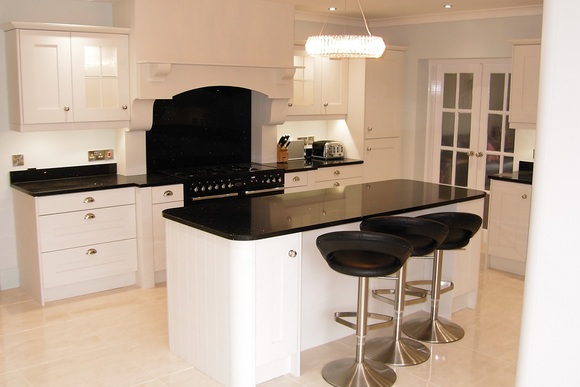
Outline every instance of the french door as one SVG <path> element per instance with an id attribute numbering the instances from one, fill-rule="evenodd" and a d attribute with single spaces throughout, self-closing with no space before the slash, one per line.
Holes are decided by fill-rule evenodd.
<path id="1" fill-rule="evenodd" d="M 513 170 L 515 131 L 508 126 L 509 104 L 509 93 L 511 62 L 507 59 L 484 61 L 437 61 L 430 64 L 429 124 L 428 149 L 426 170 L 428 175 L 428 180 L 439 183 L 489 191 L 489 175 Z"/>

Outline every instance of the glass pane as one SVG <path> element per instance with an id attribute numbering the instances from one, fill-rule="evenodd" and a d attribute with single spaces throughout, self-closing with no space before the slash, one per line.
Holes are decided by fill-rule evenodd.
<path id="1" fill-rule="evenodd" d="M 439 182 L 442 184 L 451 184 L 452 169 L 453 157 L 453 152 L 446 150 L 441 150 L 440 157 L 440 173 Z"/>
<path id="2" fill-rule="evenodd" d="M 118 76 L 117 71 L 118 66 L 117 61 L 117 47 L 101 47 L 101 56 L 102 76 L 114 77 Z"/>
<path id="3" fill-rule="evenodd" d="M 459 109 L 472 109 L 473 87 L 473 73 L 461 73 L 460 76 L 459 99 Z"/>
<path id="4" fill-rule="evenodd" d="M 460 113 L 458 119 L 458 130 L 457 147 L 462 148 L 470 148 L 471 132 L 471 113 Z"/>
<path id="5" fill-rule="evenodd" d="M 103 108 L 114 108 L 119 106 L 120 104 L 118 100 L 118 90 L 120 89 L 118 85 L 118 77 L 112 77 L 108 78 L 102 78 Z"/>
<path id="6" fill-rule="evenodd" d="M 85 76 L 89 77 L 97 77 L 101 76 L 101 56 L 100 47 L 96 46 L 84 46 L 84 72 Z"/>
<path id="7" fill-rule="evenodd" d="M 503 111 L 504 94 L 505 78 L 505 74 L 490 74 L 490 89 L 489 106 L 489 110 L 496 110 Z"/>
<path id="8" fill-rule="evenodd" d="M 467 187 L 468 178 L 469 162 L 469 156 L 465 153 L 461 153 L 457 152 L 456 155 L 456 160 L 455 181 L 455 185 L 463 187 Z"/>
<path id="9" fill-rule="evenodd" d="M 502 115 L 496 114 L 488 114 L 487 142 L 487 151 L 501 151 L 502 120 L 503 120 Z"/>
<path id="10" fill-rule="evenodd" d="M 504 156 L 504 160 L 502 172 L 506 173 L 507 172 L 513 172 L 513 169 L 514 157 L 512 157 Z"/>
<path id="11" fill-rule="evenodd" d="M 485 189 L 488 190 L 490 189 L 490 180 L 488 177 L 489 175 L 498 174 L 500 171 L 500 164 L 499 166 L 500 156 L 498 155 L 487 155 L 486 158 L 486 168 L 485 185 Z"/>
<path id="12" fill-rule="evenodd" d="M 451 73 L 447 73 L 444 75 L 443 98 L 443 108 L 447 108 L 452 109 L 456 107 L 455 100 L 456 102 L 457 74 Z"/>
<path id="13" fill-rule="evenodd" d="M 454 140 L 454 135 L 455 113 L 443 112 L 442 117 L 442 123 L 441 146 L 453 146 Z"/>
<path id="14" fill-rule="evenodd" d="M 512 153 L 514 152 L 515 142 L 515 130 L 510 128 L 508 123 L 509 121 L 508 117 L 506 117 L 505 130 L 504 148 L 504 152 L 508 152 Z"/>
<path id="15" fill-rule="evenodd" d="M 85 78 L 85 88 L 86 106 L 84 107 L 91 108 L 101 108 L 102 95 L 101 92 L 101 78 Z"/>

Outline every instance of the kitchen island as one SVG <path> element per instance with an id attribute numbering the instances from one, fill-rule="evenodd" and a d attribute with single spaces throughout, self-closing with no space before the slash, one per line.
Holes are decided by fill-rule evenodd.
<path id="1" fill-rule="evenodd" d="M 340 275 L 329 269 L 316 248 L 315 240 L 318 235 L 335 230 L 358 230 L 360 221 L 370 216 L 385 215 L 415 215 L 443 211 L 464 211 L 482 215 L 485 192 L 409 180 L 392 180 L 380 182 L 289 194 L 196 202 L 186 207 L 165 210 L 167 243 L 167 278 L 170 350 L 222 384 L 229 386 L 244 386 L 253 385 L 290 372 L 300 374 L 300 351 L 353 334 L 351 330 L 333 321 L 333 312 L 352 310 L 356 308 L 357 278 Z M 443 278 L 454 281 L 455 288 L 441 299 L 441 314 L 449 318 L 451 313 L 466 307 L 475 308 L 482 237 L 478 232 L 466 250 L 446 253 Z M 431 261 L 418 259 L 409 263 L 408 280 L 431 278 Z M 385 304 L 370 302 L 370 309 L 386 308 Z M 427 306 L 415 305 L 405 311 L 411 313 Z"/>

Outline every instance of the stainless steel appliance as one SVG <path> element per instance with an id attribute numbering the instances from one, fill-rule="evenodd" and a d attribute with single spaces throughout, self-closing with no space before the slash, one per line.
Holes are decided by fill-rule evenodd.
<path id="1" fill-rule="evenodd" d="M 323 140 L 319 141 L 315 141 L 312 146 L 312 152 L 314 158 L 325 159 L 340 159 L 344 158 L 344 146 L 341 142 L 337 141 L 329 140 Z"/>

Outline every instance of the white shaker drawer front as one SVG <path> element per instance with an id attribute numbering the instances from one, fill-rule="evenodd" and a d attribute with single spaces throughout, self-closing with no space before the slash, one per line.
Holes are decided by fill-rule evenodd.
<path id="1" fill-rule="evenodd" d="M 183 201 L 183 187 L 180 183 L 175 185 L 171 185 L 154 187 L 152 189 L 152 204 L 175 202 L 176 201 Z"/>
<path id="2" fill-rule="evenodd" d="M 50 196 L 45 196 L 38 198 L 38 211 L 39 215 L 43 215 L 50 214 L 99 208 L 129 204 L 135 204 L 135 188 L 131 187 L 130 188 L 110 189 L 58 195 Z"/>
<path id="3" fill-rule="evenodd" d="M 43 216 L 39 216 L 40 238 L 41 251 L 44 252 L 118 240 L 136 238 L 136 223 L 135 204 L 126 206 L 111 207 L 85 211 L 81 211 Z"/>
<path id="4" fill-rule="evenodd" d="M 86 246 L 42 254 L 43 286 L 47 288 L 96 279 L 137 271 L 137 248 L 135 239 L 129 239 L 120 241 Z"/>
<path id="5" fill-rule="evenodd" d="M 292 173 L 285 173 L 285 188 L 300 187 L 309 185 L 308 184 L 308 173 L 306 172 L 296 172 Z"/>
<path id="6" fill-rule="evenodd" d="M 353 165 L 337 167 L 331 167 L 321 168 L 316 171 L 316 182 L 332 180 L 347 179 L 359 177 L 362 177 L 363 173 L 363 164 L 356 164 L 358 165 Z"/>
<path id="7" fill-rule="evenodd" d="M 350 186 L 348 185 L 363 184 L 363 177 L 356 177 L 354 178 L 323 181 L 316 182 L 314 188 L 318 189 L 332 188 Z"/>

